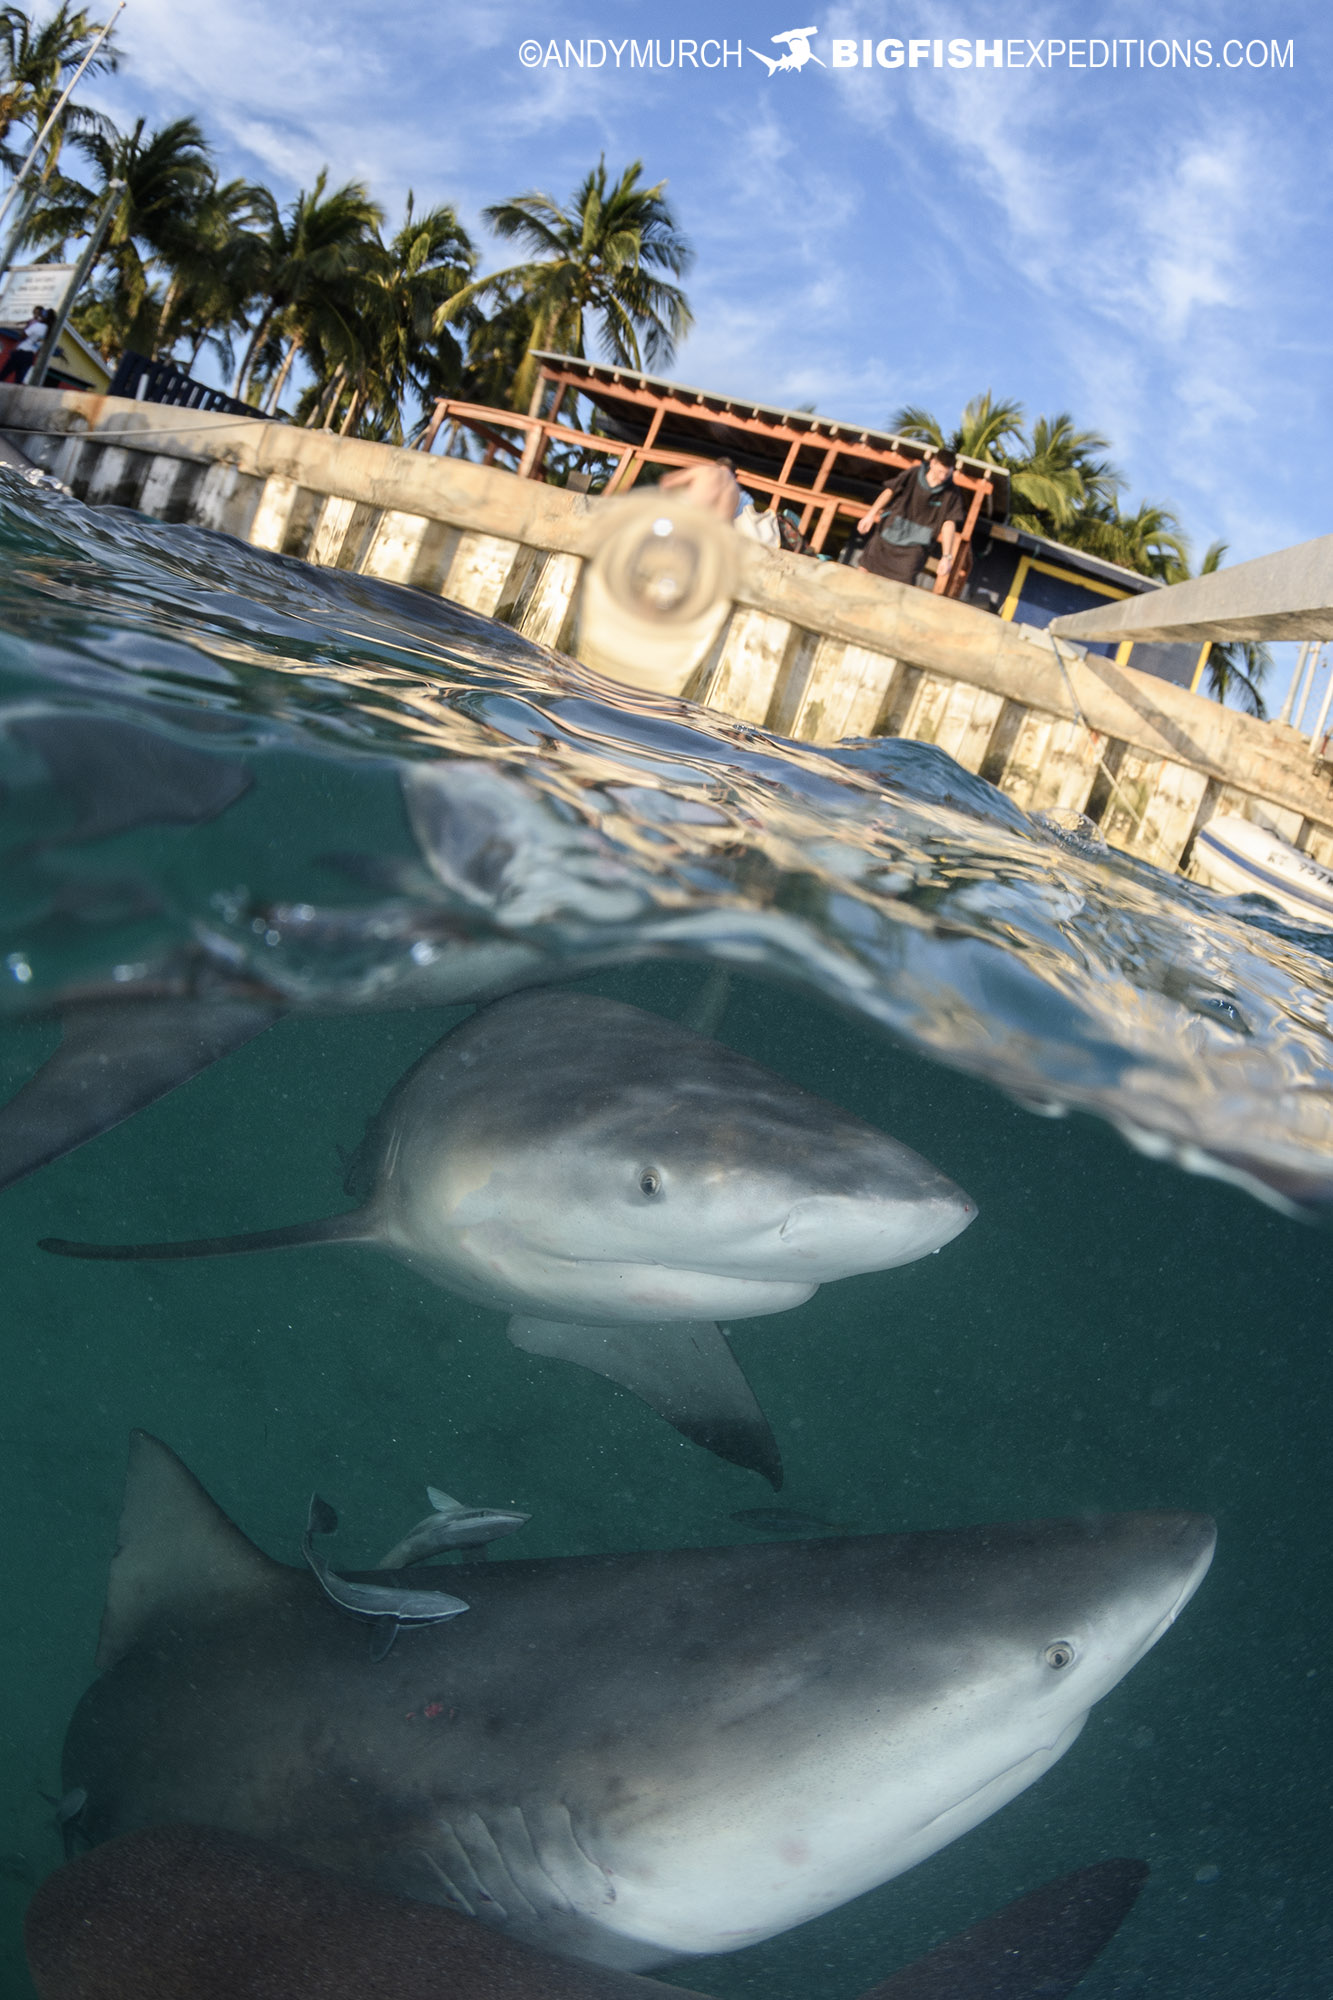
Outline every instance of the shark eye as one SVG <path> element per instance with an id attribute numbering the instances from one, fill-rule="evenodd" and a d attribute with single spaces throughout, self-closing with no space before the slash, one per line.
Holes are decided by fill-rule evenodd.
<path id="1" fill-rule="evenodd" d="M 641 1193 L 647 1197 L 652 1197 L 658 1194 L 662 1184 L 660 1175 L 656 1169 L 646 1168 L 641 1172 L 638 1183 Z"/>
<path id="2" fill-rule="evenodd" d="M 1075 1649 L 1072 1643 L 1065 1641 L 1051 1643 L 1045 1650 L 1044 1659 L 1053 1670 L 1060 1670 L 1071 1664 L 1075 1657 Z"/>

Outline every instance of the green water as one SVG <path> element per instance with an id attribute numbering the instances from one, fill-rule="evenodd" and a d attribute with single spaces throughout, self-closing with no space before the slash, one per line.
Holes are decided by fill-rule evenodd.
<path id="1" fill-rule="evenodd" d="M 1178 1624 L 1098 1708 L 1067 1757 L 1014 1803 L 899 1881 L 759 1948 L 679 1969 L 678 1980 L 725 1999 L 840 2000 L 1035 1884 L 1111 1854 L 1142 1855 L 1154 1871 L 1135 1912 L 1080 1990 L 1091 2000 L 1127 1995 L 1326 1998 L 1332 1988 L 1329 1663 L 1329 1236 L 1226 1186 L 1132 1154 L 1104 1123 L 1082 1116 L 1051 1122 L 788 983 L 738 975 L 720 1039 L 913 1145 L 976 1199 L 980 1220 L 936 1258 L 826 1287 L 800 1310 L 735 1325 L 734 1346 L 779 1439 L 788 1474 L 781 1502 L 871 1531 L 1164 1505 L 1214 1513 L 1220 1537 L 1212 1572 Z M 31 1886 L 61 1859 L 51 1809 L 68 1715 L 89 1681 L 131 1426 L 163 1436 L 261 1547 L 293 1562 L 312 1488 L 340 1510 L 339 1562 L 369 1561 L 420 1514 L 424 1484 L 531 1512 L 532 1522 L 495 1559 L 745 1540 L 732 1512 L 763 1503 L 760 1483 L 683 1441 L 638 1402 L 589 1373 L 521 1355 L 504 1341 L 501 1315 L 457 1301 L 387 1258 L 340 1248 L 183 1265 L 71 1263 L 38 1252 L 44 1235 L 127 1241 L 259 1228 L 340 1207 L 344 1158 L 390 1085 L 462 1013 L 427 1009 L 291 1018 L 128 1122 L 0 1195 L 8 1331 L 1 1466 L 7 1613 L 1 1624 L 0 1992 L 27 1995 L 18 1926 Z M 359 786 L 334 764 L 258 791 L 215 827 L 124 834 L 101 858 L 173 884 L 179 905 L 228 880 L 287 895 L 335 824 L 349 845 L 382 850 L 406 840 L 382 767 Z M 583 987 L 679 1018 L 700 990 L 698 965 L 640 964 L 582 981 Z M 55 1043 L 49 1024 L 15 1017 L 0 1036 L 0 1096 L 8 1097 Z M 41 580 L 10 657 L 32 647 Z"/>
<path id="2" fill-rule="evenodd" d="M 1232 1191 L 1138 1159 L 1091 1123 L 1045 1123 L 831 1015 L 753 983 L 741 986 L 724 1020 L 723 1038 L 923 1149 L 979 1200 L 980 1221 L 944 1254 L 897 1272 L 831 1285 L 798 1311 L 736 1327 L 735 1346 L 783 1445 L 789 1503 L 875 1530 L 1162 1504 L 1211 1510 L 1220 1526 L 1213 1572 L 1178 1626 L 1099 1708 L 1067 1758 L 1013 1805 L 915 1871 L 838 1913 L 738 1957 L 690 1966 L 687 1983 L 721 1995 L 855 1995 L 873 1978 L 1035 1882 L 1114 1852 L 1143 1855 L 1154 1874 L 1130 1923 L 1085 1984 L 1087 1994 L 1326 1995 L 1333 1958 L 1328 1906 L 1330 1718 L 1327 1690 L 1329 1245 Z M 754 1480 L 679 1440 L 634 1400 L 592 1376 L 514 1353 L 497 1314 L 455 1302 L 388 1260 L 341 1249 L 180 1267 L 56 1265 L 32 1245 L 57 1230 L 105 1240 L 254 1226 L 337 1198 L 345 1145 L 402 1067 L 455 1016 L 426 1015 L 286 1025 L 128 1124 L 9 1193 L 2 1206 L 12 1335 L 4 1423 L 9 1612 L 3 1631 L 5 1826 L 0 1845 L 40 1874 L 59 1858 L 42 1791 L 58 1792 L 59 1741 L 90 1670 L 130 1426 L 165 1436 L 262 1546 L 293 1561 L 307 1494 L 330 1493 L 368 1560 L 411 1518 L 425 1483 L 532 1510 L 523 1555 L 708 1543 L 737 1535 L 728 1514 L 763 1497 Z M 595 990 L 672 1012 L 689 998 L 691 974 L 641 971 L 595 982 Z M 24 1992 L 15 1940 L 24 1883 L 5 1884 L 8 1991 Z"/>

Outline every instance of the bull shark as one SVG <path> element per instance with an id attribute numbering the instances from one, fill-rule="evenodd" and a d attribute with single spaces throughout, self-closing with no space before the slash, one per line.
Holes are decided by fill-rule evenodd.
<path id="1" fill-rule="evenodd" d="M 40 2000 L 355 2000 L 388 1993 L 396 2000 L 584 2000 L 704 2000 L 679 1986 L 550 1958 L 442 1908 L 408 1902 L 294 1861 L 271 1845 L 201 1827 L 167 1826 L 126 1834 L 73 1861 L 45 1881 L 24 1917 L 25 1946 Z M 1064 2000 L 1131 1910 L 1149 1870 L 1141 1861 L 1123 1858 L 1092 1864 L 1021 1897 L 877 1985 L 863 2000 Z"/>
<path id="2" fill-rule="evenodd" d="M 984 1820 L 1040 1777 L 1074 1742 L 1090 1711 L 1162 1636 L 1198 1587 L 1214 1552 L 1213 1522 L 1190 1512 L 1156 1512 L 778 1544 L 467 1564 L 446 1572 L 471 1605 L 467 1617 L 406 1632 L 384 1660 L 368 1659 L 362 1625 L 330 1603 L 308 1571 L 277 1564 L 252 1545 L 162 1442 L 136 1432 L 97 1658 L 100 1676 L 80 1702 L 65 1740 L 64 1788 L 86 1795 L 78 1826 L 92 1845 L 153 1824 L 197 1822 L 261 1840 L 375 1886 L 482 1918 L 522 1943 L 626 1971 L 747 1946 L 811 1919 L 900 1874 Z M 421 1590 L 439 1586 L 439 1570 L 402 1572 Z"/>
<path id="3" fill-rule="evenodd" d="M 716 1320 L 771 1314 L 805 1303 L 824 1281 L 898 1266 L 942 1248 L 975 1217 L 974 1203 L 923 1158 L 864 1122 L 716 1042 L 637 1008 L 579 993 L 543 991 L 514 995 L 480 1011 L 446 1036 L 402 1078 L 370 1128 L 350 1184 L 367 1199 L 349 1214 L 228 1238 L 111 1247 L 46 1238 L 42 1247 L 61 1255 L 113 1259 L 180 1258 L 326 1244 L 383 1248 L 455 1294 L 509 1313 L 508 1338 L 523 1350 L 587 1366 L 634 1392 L 691 1439 L 781 1485 L 781 1459 L 765 1418 Z"/>

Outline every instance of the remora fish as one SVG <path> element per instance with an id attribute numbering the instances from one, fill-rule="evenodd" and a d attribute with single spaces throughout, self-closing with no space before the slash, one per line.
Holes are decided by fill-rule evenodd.
<path id="1" fill-rule="evenodd" d="M 693 1440 L 781 1485 L 781 1460 L 766 1421 L 715 1319 L 765 1315 L 803 1304 L 824 1281 L 901 1265 L 941 1248 L 975 1217 L 974 1203 L 923 1158 L 869 1125 L 725 1047 L 648 1012 L 593 996 L 545 991 L 501 999 L 446 1035 L 396 1086 L 367 1136 L 359 1177 L 369 1199 L 352 1213 L 238 1237 L 112 1247 L 47 1239 L 42 1246 L 63 1255 L 122 1259 L 187 1257 L 333 1243 L 371 1245 L 394 1254 L 455 1293 L 510 1314 L 509 1340 L 526 1351 L 579 1363 L 633 1391 Z"/>
<path id="2" fill-rule="evenodd" d="M 468 1617 L 408 1635 L 380 1665 L 309 1575 L 260 1555 L 162 1443 L 136 1432 L 97 1662 L 103 1673 L 78 1706 L 66 1741 L 63 1786 L 87 1791 L 80 1827 L 93 1844 L 139 1826 L 185 1820 L 246 1833 L 375 1885 L 473 1914 L 546 1949 L 631 1971 L 681 1956 L 734 1950 L 797 1925 L 895 1876 L 979 1823 L 1041 1776 L 1074 1741 L 1089 1711 L 1168 1628 L 1208 1568 L 1214 1525 L 1199 1515 L 1158 1512 L 900 1535 L 461 1566 L 448 1573 L 472 1605 Z"/>
<path id="3" fill-rule="evenodd" d="M 528 1514 L 510 1510 L 466 1507 L 437 1488 L 428 1486 L 426 1492 L 433 1511 L 410 1530 L 379 1562 L 380 1570 L 392 1570 L 427 1561 L 436 1554 L 461 1548 L 482 1546 L 517 1531 L 531 1518 Z"/>
<path id="4" fill-rule="evenodd" d="M 313 1535 L 332 1534 L 338 1525 L 336 1512 L 316 1494 L 310 1501 L 306 1530 L 302 1540 L 302 1555 L 325 1595 L 338 1609 L 354 1617 L 371 1620 L 388 1629 L 381 1634 L 386 1652 L 400 1626 L 434 1625 L 468 1611 L 467 1602 L 435 1588 L 419 1590 L 362 1582 L 337 1573 L 313 1550 Z"/>
<path id="5" fill-rule="evenodd" d="M 300 1864 L 268 1844 L 204 1828 L 174 1825 L 125 1834 L 54 1873 L 39 1889 L 25 1915 L 25 1945 L 39 2000 L 277 2000 L 362 2000 L 387 1993 L 395 2000 L 606 2000 L 702 2000 L 678 1986 L 552 1959 L 450 1911 L 397 1898 Z M 895 1975 L 862 2000 L 1060 2000 L 1076 1985 L 1131 1908 L 1148 1870 L 1142 1862 L 1123 1858 L 1084 1868 L 1008 1905 Z"/>

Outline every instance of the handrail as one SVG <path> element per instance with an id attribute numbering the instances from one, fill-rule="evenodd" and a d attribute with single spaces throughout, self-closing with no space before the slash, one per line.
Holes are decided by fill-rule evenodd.
<path id="1" fill-rule="evenodd" d="M 486 464 L 501 450 L 514 456 L 517 477 L 539 478 L 551 442 L 598 452 L 616 462 L 604 490 L 607 495 L 629 491 L 646 464 L 681 467 L 704 463 L 697 455 L 661 447 L 649 437 L 641 445 L 584 432 L 556 419 L 441 397 L 417 448 L 429 452 L 446 421 L 470 428 L 487 440 Z M 801 508 L 801 533 L 805 534 L 817 514 L 810 550 L 818 554 L 839 515 L 858 520 L 865 511 L 865 501 L 827 491 L 825 483 L 842 446 L 827 450 L 816 485 L 799 485 L 788 479 L 744 470 L 735 472 L 739 486 L 769 496 L 773 506 L 785 501 Z M 985 498 L 995 490 L 991 481 L 955 469 L 955 482 L 972 493 L 967 516 L 960 530 L 960 550 L 969 547 Z M 862 453 L 881 465 L 904 469 L 920 461 L 877 447 Z M 945 581 L 943 595 L 958 591 L 965 580 L 966 564 L 956 561 Z M 497 433 L 507 429 L 519 432 L 523 439 L 522 447 Z"/>
<path id="2" fill-rule="evenodd" d="M 123 354 L 107 391 L 108 395 L 171 406 L 177 406 L 243 416 L 266 421 L 273 420 L 268 414 L 223 392 L 196 381 L 172 362 L 152 359 L 129 349 Z"/>

